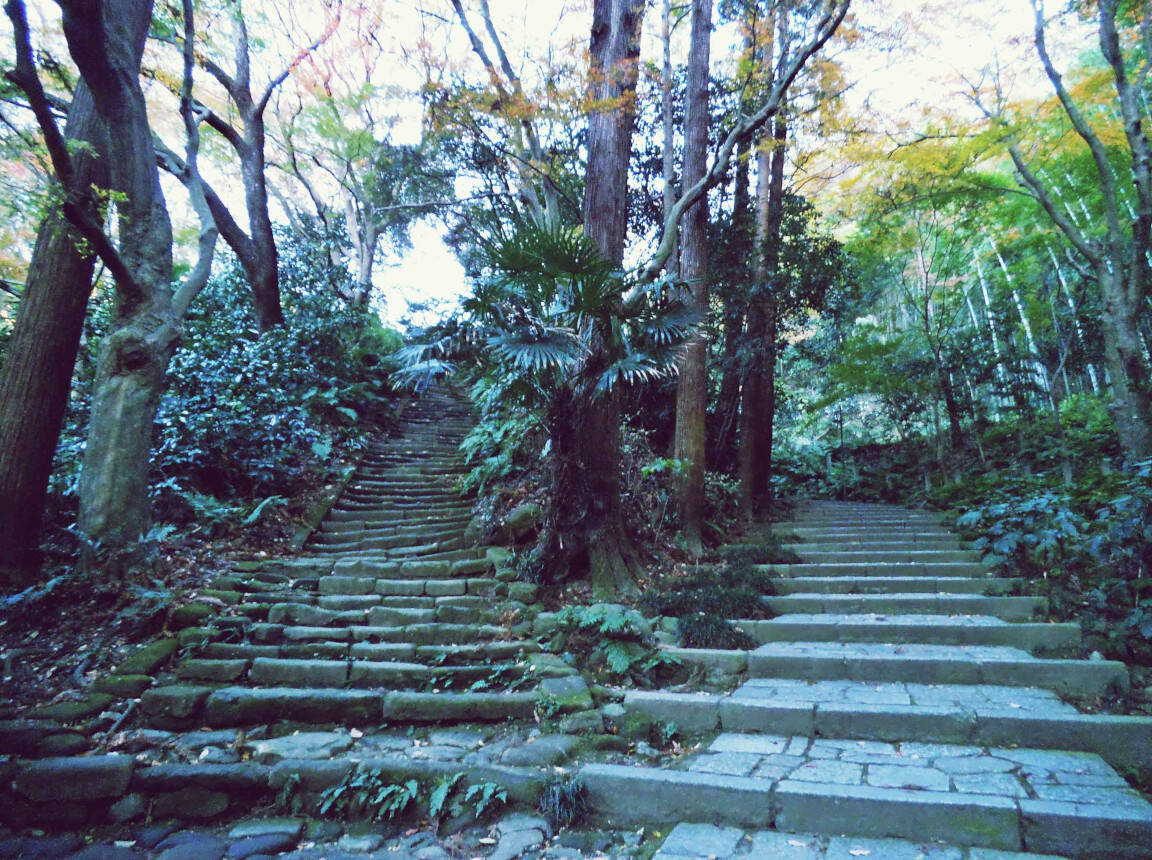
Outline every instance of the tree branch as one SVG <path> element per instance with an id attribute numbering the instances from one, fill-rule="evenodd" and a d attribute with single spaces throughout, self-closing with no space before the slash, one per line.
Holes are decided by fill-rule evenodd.
<path id="1" fill-rule="evenodd" d="M 108 268 L 127 302 L 137 301 L 143 296 L 140 288 L 115 247 L 91 212 L 94 203 L 89 189 L 75 187 L 74 171 L 65 140 L 57 125 L 34 63 L 24 0 L 7 0 L 4 8 L 13 25 L 17 62 L 15 69 L 5 75 L 25 92 L 44 137 L 55 172 L 65 192 L 65 197 L 62 208 L 64 216 L 80 233 Z M 71 26 L 77 26 L 74 18 Z"/>
<path id="2" fill-rule="evenodd" d="M 180 110 L 186 133 L 186 152 L 183 182 L 189 194 L 191 203 L 198 216 L 201 226 L 198 243 L 197 261 L 173 297 L 172 308 L 178 320 L 183 318 L 191 304 L 207 283 L 210 276 L 219 231 L 205 196 L 204 186 L 198 171 L 197 161 L 200 143 L 199 123 L 205 114 L 197 111 L 193 96 L 194 44 L 194 13 L 192 0 L 183 0 L 185 32 L 183 51 L 183 84 L 181 94 Z"/>
<path id="3" fill-rule="evenodd" d="M 1116 178 L 1108 158 L 1107 150 L 1064 86 L 1061 75 L 1056 70 L 1047 49 L 1042 0 L 1031 0 L 1035 18 L 1035 43 L 1045 73 L 1052 84 L 1058 99 L 1076 132 L 1087 145 L 1094 161 L 1100 180 L 1110 243 L 1114 245 L 1119 238 L 1120 230 L 1117 200 Z"/>
<path id="4" fill-rule="evenodd" d="M 722 142 L 713 161 L 703 177 L 686 190 L 673 205 L 662 227 L 661 241 L 652 257 L 640 270 L 641 278 L 647 281 L 655 280 L 675 248 L 678 225 L 685 212 L 722 179 L 726 172 L 734 149 L 738 143 L 754 134 L 776 115 L 789 88 L 804 65 L 833 35 L 846 15 L 851 0 L 832 0 L 816 27 L 812 39 L 790 60 L 784 64 L 764 104 L 754 113 L 739 120 Z"/>

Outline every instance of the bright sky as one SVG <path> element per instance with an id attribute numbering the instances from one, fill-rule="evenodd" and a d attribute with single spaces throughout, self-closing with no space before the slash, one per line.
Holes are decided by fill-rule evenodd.
<path id="1" fill-rule="evenodd" d="M 946 3 L 917 0 L 858 0 L 852 6 L 858 27 L 879 37 L 841 52 L 839 58 L 849 67 L 849 79 L 859 81 L 848 96 L 859 106 L 867 100 L 875 111 L 916 122 L 924 105 L 947 106 L 959 112 L 973 109 L 963 95 L 962 76 L 978 81 L 983 70 L 1000 64 L 1008 91 L 1025 96 L 1047 94 L 1048 86 L 1037 65 L 1032 41 L 1033 13 L 1028 0 L 952 0 Z M 386 293 L 411 300 L 418 297 L 447 299 L 465 289 L 461 270 L 429 224 L 414 243 L 414 251 L 402 265 L 387 272 L 383 280 Z M 548 4 L 506 0 L 493 4 L 493 16 L 499 21 L 527 21 L 509 34 L 518 41 L 529 41 L 541 9 Z M 1054 56 L 1070 59 L 1095 43 L 1090 29 L 1066 26 L 1050 28 L 1049 39 Z M 654 3 L 645 22 L 648 36 L 658 32 L 658 7 Z M 719 43 L 724 34 L 717 34 L 712 56 L 723 56 L 732 46 Z M 548 36 L 556 39 L 557 27 L 554 18 L 544 15 Z M 391 299 L 388 316 L 403 312 L 402 301 Z M 656 50 L 654 39 L 648 38 L 645 51 Z M 574 15 L 566 22 L 572 27 L 583 20 Z"/>

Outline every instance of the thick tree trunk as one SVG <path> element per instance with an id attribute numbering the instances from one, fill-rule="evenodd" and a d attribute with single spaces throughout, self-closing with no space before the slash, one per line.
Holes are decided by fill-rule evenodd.
<path id="1" fill-rule="evenodd" d="M 615 393 L 597 394 L 596 381 L 606 365 L 607 332 L 592 331 L 585 365 L 568 388 L 558 394 L 549 419 L 554 463 L 551 492 L 549 526 L 541 543 L 541 558 L 554 557 L 554 576 L 589 575 L 599 596 L 612 597 L 635 590 L 634 578 L 639 572 L 638 559 L 624 528 L 620 499 L 620 417 Z M 595 0 L 590 45 L 588 158 L 584 205 L 584 228 L 607 259 L 620 263 L 625 245 L 627 172 L 634 124 L 640 34 L 644 0 Z"/>
<path id="2" fill-rule="evenodd" d="M 1124 450 L 1130 460 L 1137 461 L 1152 458 L 1152 376 L 1142 350 L 1136 306 L 1128 298 L 1120 276 L 1107 263 L 1096 266 L 1096 273 L 1103 300 L 1102 324 L 1105 358 L 1111 392 L 1109 408 Z"/>
<path id="3" fill-rule="evenodd" d="M 95 257 L 77 251 L 75 234 L 62 217 L 50 215 L 40 227 L 0 381 L 0 581 L 24 582 L 36 576 L 39 564 L 39 537 L 53 459 L 64 417 L 94 273 Z M 87 85 L 79 84 L 69 111 L 66 138 L 88 144 L 77 149 L 73 160 L 77 181 L 85 187 L 107 187 L 109 181 L 105 129 L 95 109 Z M 100 220 L 94 204 L 90 213 Z"/>
<path id="4" fill-rule="evenodd" d="M 780 289 L 776 281 L 780 250 L 780 239 L 783 216 L 783 182 L 787 137 L 787 126 L 783 105 L 773 121 L 772 151 L 761 150 L 758 157 L 758 192 L 756 235 L 757 260 L 756 283 L 757 292 L 749 316 L 749 340 L 753 350 L 752 366 L 746 379 L 742 405 L 740 441 L 740 480 L 742 513 L 749 519 L 763 514 L 771 505 L 772 495 L 771 483 L 773 431 L 776 402 L 775 374 L 776 370 L 778 323 L 774 290 Z"/>
<path id="5" fill-rule="evenodd" d="M 167 367 L 179 342 L 179 328 L 164 301 L 155 313 L 141 312 L 121 321 L 101 344 L 90 420 L 79 490 L 81 504 L 78 525 L 84 533 L 112 548 L 128 547 L 149 529 L 151 514 L 148 480 L 154 421 L 163 389 Z"/>
<path id="6" fill-rule="evenodd" d="M 118 193 L 119 255 L 126 273 L 117 277 L 118 312 L 101 347 L 88 436 L 81 475 L 79 527 L 92 538 L 113 551 L 130 547 L 151 525 L 147 482 L 153 425 L 167 366 L 179 339 L 178 321 L 172 312 L 172 231 L 160 185 L 150 127 L 139 77 L 140 57 L 151 16 L 152 0 L 128 0 L 65 17 L 65 31 L 74 60 L 91 88 L 97 111 L 114 134 L 108 140 L 111 188 Z M 100 26 L 104 31 L 102 43 L 94 45 L 90 36 Z"/>
<path id="7" fill-rule="evenodd" d="M 702 537 L 705 499 L 707 377 L 708 343 L 702 329 L 686 343 L 679 367 L 674 448 L 674 458 L 684 462 L 685 467 L 680 477 L 679 504 L 682 537 L 690 551 L 699 555 L 703 549 Z M 691 186 L 705 175 L 707 166 L 709 109 L 709 51 L 712 5 L 711 0 L 694 0 L 689 60 L 683 172 L 684 184 Z M 708 222 L 706 195 L 686 211 L 681 237 L 680 274 L 685 283 L 684 298 L 703 322 L 708 312 Z"/>
<path id="8" fill-rule="evenodd" d="M 709 463 L 712 470 L 726 473 L 734 470 L 736 465 L 737 433 L 740 410 L 740 379 L 739 352 L 744 326 L 744 309 L 732 301 L 724 308 L 722 367 L 720 387 L 717 399 L 709 456 Z"/>
<path id="9" fill-rule="evenodd" d="M 241 154 L 241 165 L 254 259 L 245 266 L 253 295 L 255 316 L 261 333 L 284 324 L 279 283 L 278 255 L 268 208 L 268 195 L 266 181 L 264 147 L 265 137 L 263 116 L 254 116 L 254 109 L 245 118 L 245 136 L 248 148 Z"/>

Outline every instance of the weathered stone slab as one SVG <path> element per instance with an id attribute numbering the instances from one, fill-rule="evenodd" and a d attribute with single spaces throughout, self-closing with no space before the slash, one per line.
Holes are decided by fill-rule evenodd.
<path id="1" fill-rule="evenodd" d="M 716 730 L 720 724 L 720 704 L 728 698 L 719 695 L 703 693 L 686 694 L 668 693 L 657 691 L 629 691 L 625 697 L 624 704 L 627 709 L 641 711 L 652 719 L 675 724 L 686 732 L 706 732 Z"/>
<path id="2" fill-rule="evenodd" d="M 255 684 L 276 685 L 300 687 L 342 687 L 348 680 L 348 664 L 344 661 L 268 658 L 259 658 L 254 660 L 248 674 L 249 681 Z"/>
<path id="3" fill-rule="evenodd" d="M 581 777 L 586 785 L 595 820 L 621 826 L 689 821 L 708 821 L 739 826 L 768 827 L 773 825 L 773 785 L 771 781 L 745 777 L 592 763 L 581 769 Z"/>
<path id="4" fill-rule="evenodd" d="M 35 802 L 64 801 L 82 801 L 121 797 L 127 790 L 134 767 L 133 757 L 124 755 L 104 755 L 87 757 L 48 758 L 23 764 L 13 781 L 13 787 L 18 794 Z"/>
<path id="5" fill-rule="evenodd" d="M 383 719 L 395 721 L 430 722 L 459 721 L 499 721 L 509 718 L 530 719 L 534 712 L 537 699 L 534 693 L 444 693 L 392 692 L 385 695 L 383 701 Z"/>
<path id="6" fill-rule="evenodd" d="M 205 715 L 208 725 L 218 727 L 237 726 L 289 720 L 350 725 L 364 725 L 378 723 L 381 717 L 379 695 L 368 691 L 276 688 L 250 689 L 232 687 L 216 690 L 205 701 Z"/>
<path id="7" fill-rule="evenodd" d="M 937 792 L 915 791 L 854 785 L 835 785 L 802 782 L 787 778 L 777 786 L 775 798 L 779 804 L 776 825 L 779 829 L 818 832 L 826 830 L 834 820 L 835 831 L 855 833 L 862 836 L 936 840 L 1008 850 L 1020 850 L 1019 819 L 1015 803 L 1005 798 Z"/>

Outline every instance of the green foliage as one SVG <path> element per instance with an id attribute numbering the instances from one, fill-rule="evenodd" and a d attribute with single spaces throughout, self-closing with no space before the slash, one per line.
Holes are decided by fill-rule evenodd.
<path id="1" fill-rule="evenodd" d="M 1152 567 L 1152 460 L 1137 465 L 1133 472 L 1100 476 L 1094 481 L 1083 481 L 1064 493 L 1048 490 L 971 509 L 960 516 L 957 524 L 1002 574 L 1025 577 L 1029 591 L 1048 597 L 1050 614 L 1057 619 L 1078 618 L 1084 626 L 1087 642 L 1113 657 L 1152 666 L 1152 591 L 1147 580 Z"/>
<path id="2" fill-rule="evenodd" d="M 156 417 L 152 489 L 158 517 L 174 523 L 193 523 L 196 529 L 211 535 L 254 525 L 301 487 L 309 474 L 324 469 L 332 452 L 355 450 L 367 438 L 364 423 L 386 423 L 390 418 L 387 354 L 396 347 L 396 334 L 383 329 L 377 320 L 345 304 L 333 291 L 340 274 L 315 247 L 281 236 L 281 283 L 287 324 L 258 337 L 251 320 L 248 289 L 238 264 L 228 260 L 201 294 L 186 320 L 182 346 L 170 364 L 168 386 Z M 91 354 L 81 354 L 69 416 L 58 450 L 52 488 L 58 502 L 66 502 L 76 491 L 92 381 Z M 88 327 L 89 343 L 98 343 L 109 313 L 105 297 L 97 297 Z"/>
<path id="3" fill-rule="evenodd" d="M 775 592 L 770 575 L 758 569 L 756 564 L 789 563 L 796 559 L 795 554 L 781 547 L 774 536 L 760 544 L 732 546 L 711 557 L 724 562 L 723 566 L 713 563 L 701 565 L 675 584 L 645 594 L 640 604 L 650 614 L 677 617 L 680 640 L 685 647 L 702 648 L 746 649 L 755 646 L 752 639 L 731 625 L 729 619 L 767 617 L 768 611 L 761 598 Z"/>
<path id="4" fill-rule="evenodd" d="M 322 791 L 319 801 L 318 812 L 321 816 L 355 820 L 367 818 L 374 821 L 391 820 L 406 811 L 417 800 L 419 785 L 418 780 L 409 780 L 403 783 L 390 783 L 379 769 L 356 765 L 340 783 Z"/>
<path id="5" fill-rule="evenodd" d="M 551 651 L 563 653 L 573 663 L 580 654 L 583 667 L 609 682 L 651 686 L 659 673 L 678 665 L 678 661 L 655 648 L 651 628 L 639 612 L 620 604 L 600 604 L 569 606 L 557 613 L 556 620 L 559 633 L 547 643 Z"/>
<path id="6" fill-rule="evenodd" d="M 585 818 L 591 808 L 587 787 L 578 776 L 550 783 L 545 787 L 537 804 L 537 808 L 547 819 L 554 830 L 577 825 Z"/>

